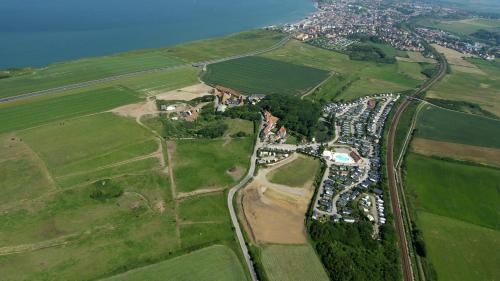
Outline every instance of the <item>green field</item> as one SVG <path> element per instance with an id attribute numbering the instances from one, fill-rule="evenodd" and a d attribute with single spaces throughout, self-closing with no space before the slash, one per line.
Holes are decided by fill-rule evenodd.
<path id="1" fill-rule="evenodd" d="M 228 143 L 224 139 L 206 140 L 188 140 L 176 141 L 176 147 L 173 159 L 174 163 L 174 172 L 178 192 L 188 192 L 204 188 L 223 188 L 228 187 L 236 183 L 238 179 L 232 177 L 228 170 L 232 168 L 236 168 L 240 170 L 241 177 L 246 173 L 253 147 L 253 136 L 243 138 L 233 139 Z"/>
<path id="2" fill-rule="evenodd" d="M 249 94 L 256 93 L 271 94 L 275 93 L 282 94 L 290 94 L 294 95 L 304 93 L 328 77 L 328 72 L 322 70 L 259 57 L 248 57 L 239 59 L 228 61 L 208 66 L 207 71 L 203 74 L 202 79 L 207 83 L 213 85 L 221 85 L 239 90 Z"/>
<path id="3" fill-rule="evenodd" d="M 500 276 L 497 265 L 500 258 L 498 254 L 500 247 L 500 214 L 498 186 L 500 179 L 500 170 L 496 169 L 431 158 L 414 154 L 410 154 L 407 159 L 406 192 L 416 217 L 417 226 L 421 229 L 426 243 L 427 257 L 436 271 L 439 280 L 497 280 Z"/>
<path id="4" fill-rule="evenodd" d="M 427 96 L 436 98 L 453 100 L 471 102 L 477 104 L 483 109 L 488 111 L 500 117 L 500 80 L 497 79 L 500 75 L 500 62 L 489 62 L 477 59 L 467 59 L 467 61 L 472 63 L 477 69 L 472 73 L 462 71 L 459 67 L 451 66 L 452 73 L 448 74 L 440 81 L 428 92 Z"/>
<path id="5" fill-rule="evenodd" d="M 152 265 L 136 269 L 110 278 L 104 279 L 106 281 L 140 281 L 145 280 L 152 281 L 156 280 L 161 281 L 165 280 L 188 281 L 194 280 L 217 281 L 221 281 L 246 280 L 246 276 L 233 251 L 228 247 L 219 245 L 215 245 L 200 250 Z"/>
<path id="6" fill-rule="evenodd" d="M 125 88 L 115 87 L 111 87 L 70 95 L 64 95 L 38 101 L 20 104 L 21 105 L 0 108 L 0 120 L 2 120 L 0 127 L 0 133 L 3 133 L 32 127 L 46 123 L 108 110 L 122 105 L 136 102 L 140 100 L 133 91 Z"/>
<path id="7" fill-rule="evenodd" d="M 329 279 L 318 257 L 310 245 L 268 245 L 263 247 L 262 254 L 262 260 L 265 271 L 270 281 L 294 281 L 315 280 L 319 281 L 323 280 L 327 281 Z"/>
<path id="8" fill-rule="evenodd" d="M 218 192 L 210 194 L 197 196 L 188 198 L 181 201 L 180 206 L 179 213 L 179 217 L 182 221 L 193 222 L 214 222 L 212 223 L 226 222 L 229 217 L 228 210 L 226 203 L 226 195 L 222 192 Z"/>
<path id="9" fill-rule="evenodd" d="M 455 20 L 442 20 L 426 19 L 419 21 L 419 24 L 429 27 L 440 29 L 454 33 L 462 35 L 469 35 L 481 29 L 491 31 L 500 31 L 500 21 L 498 20 L 477 18 L 467 18 L 469 19 Z"/>
<path id="10" fill-rule="evenodd" d="M 307 182 L 311 183 L 318 171 L 319 165 L 319 161 L 313 158 L 300 155 L 297 159 L 275 170 L 268 175 L 269 180 L 274 183 L 286 185 L 292 187 L 303 187 Z"/>
<path id="11" fill-rule="evenodd" d="M 415 66 L 409 67 L 398 67 L 398 63 L 390 64 L 351 60 L 347 55 L 319 48 L 293 40 L 287 43 L 284 47 L 262 55 L 264 57 L 273 59 L 307 66 L 334 72 L 342 74 L 347 80 L 339 82 L 350 85 L 339 94 L 333 93 L 329 95 L 322 94 L 322 96 L 334 96 L 336 100 L 350 100 L 375 93 L 403 91 L 417 87 L 423 81 L 415 79 Z M 414 64 L 420 67 L 419 63 Z"/>
<path id="12" fill-rule="evenodd" d="M 166 53 L 183 59 L 192 62 L 198 62 L 228 57 L 251 52 L 258 50 L 262 50 L 270 47 L 282 40 L 286 35 L 281 33 L 259 29 L 242 32 L 219 38 L 196 41 L 178 45 L 164 49 Z"/>
<path id="13" fill-rule="evenodd" d="M 416 128 L 417 129 L 416 136 L 429 139 L 464 144 L 496 148 L 500 148 L 500 143 L 498 140 L 500 137 L 500 122 L 497 120 L 488 119 L 481 117 L 442 109 L 431 106 L 427 106 L 420 112 L 418 122 Z"/>
<path id="14" fill-rule="evenodd" d="M 33 73 L 29 74 L 16 76 L 9 78 L 0 80 L 0 98 L 46 89 L 57 87 L 65 85 L 98 79 L 111 76 L 144 70 L 175 65 L 183 63 L 181 59 L 173 57 L 161 51 L 138 51 L 118 55 L 105 57 L 87 58 L 74 61 L 53 64 L 41 69 L 35 69 Z"/>

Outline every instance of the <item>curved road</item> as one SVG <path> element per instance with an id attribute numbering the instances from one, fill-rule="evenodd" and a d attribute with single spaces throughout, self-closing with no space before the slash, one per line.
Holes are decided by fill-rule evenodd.
<path id="1" fill-rule="evenodd" d="M 439 80 L 446 74 L 447 64 L 443 55 L 439 54 L 440 55 L 438 72 L 430 79 L 423 84 L 412 96 L 408 97 L 401 103 L 392 119 L 388 137 L 386 162 L 389 190 L 394 213 L 395 226 L 399 237 L 399 244 L 403 269 L 403 279 L 406 281 L 414 281 L 410 256 L 407 242 L 405 232 L 402 214 L 399 199 L 396 183 L 396 175 L 394 163 L 394 146 L 397 127 L 401 116 L 411 102 L 411 98 L 418 96 L 428 90 L 433 84 Z"/>
<path id="2" fill-rule="evenodd" d="M 251 275 L 252 281 L 258 281 L 258 280 L 250 254 L 244 239 L 234 206 L 233 201 L 234 197 L 238 190 L 245 186 L 252 178 L 254 174 L 256 165 L 257 151 L 260 146 L 260 141 L 258 133 L 257 138 L 252 155 L 250 161 L 250 167 L 246 176 L 235 186 L 230 189 L 228 193 L 227 202 L 232 223 L 239 243 L 247 265 L 249 271 Z"/>
<path id="3" fill-rule="evenodd" d="M 205 61 L 185 64 L 164 67 L 123 74 L 84 82 L 66 85 L 49 89 L 41 90 L 9 97 L 0 98 L 0 103 L 3 103 L 11 101 L 24 99 L 26 98 L 61 92 L 69 90 L 77 89 L 112 81 L 118 80 L 120 79 L 133 77 L 145 74 L 169 71 L 181 68 L 196 66 L 201 66 L 218 63 L 222 62 L 261 54 L 272 51 L 281 47 L 292 38 L 288 35 L 274 45 L 268 48 L 234 56 L 227 57 L 219 59 Z"/>

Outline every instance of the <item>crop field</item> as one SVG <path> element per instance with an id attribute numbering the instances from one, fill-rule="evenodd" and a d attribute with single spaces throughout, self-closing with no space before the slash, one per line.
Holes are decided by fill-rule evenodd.
<path id="1" fill-rule="evenodd" d="M 0 97 L 6 97 L 70 84 L 93 80 L 116 75 L 150 69 L 177 65 L 183 63 L 181 59 L 169 56 L 164 53 L 156 51 L 157 52 L 134 52 L 105 57 L 87 58 L 74 61 L 53 64 L 45 68 L 35 69 L 33 73 L 22 75 L 0 80 Z"/>
<path id="2" fill-rule="evenodd" d="M 247 57 L 240 59 L 209 65 L 202 78 L 206 83 L 214 85 L 221 85 L 240 90 L 246 93 L 259 93 L 270 94 L 274 93 L 283 94 L 290 94 L 294 95 L 303 93 L 315 86 L 328 77 L 328 72 L 323 70 L 308 67 L 259 57 Z"/>
<path id="3" fill-rule="evenodd" d="M 173 158 L 174 160 L 174 174 L 178 192 L 191 192 L 199 189 L 212 188 L 226 188 L 236 183 L 238 179 L 244 175 L 247 169 L 249 162 L 249 158 L 252 152 L 253 146 L 253 136 L 243 138 L 233 139 L 227 143 L 224 139 L 206 140 L 187 140 L 177 141 Z M 243 171 L 239 173 L 240 177 L 236 178 L 231 175 L 230 170 L 233 169 Z"/>
<path id="4" fill-rule="evenodd" d="M 164 50 L 167 54 L 178 57 L 190 62 L 198 62 L 233 56 L 247 53 L 268 48 L 277 43 L 285 37 L 285 34 L 259 29 L 246 31 L 219 38 L 196 41 L 165 48 Z"/>
<path id="5" fill-rule="evenodd" d="M 416 214 L 417 225 L 421 228 L 426 244 L 428 258 L 437 272 L 439 280 L 496 280 L 500 275 L 497 265 L 500 246 L 500 208 L 498 204 L 500 197 L 497 186 L 500 181 L 500 169 L 479 166 L 431 158 L 415 154 L 408 155 L 406 183 L 407 195 Z"/>
<path id="6" fill-rule="evenodd" d="M 317 173 L 319 168 L 319 163 L 316 159 L 300 155 L 297 159 L 290 163 L 283 166 L 278 169 L 271 172 L 268 176 L 271 182 L 285 185 L 293 187 L 303 187 L 307 183 L 312 181 Z"/>
<path id="7" fill-rule="evenodd" d="M 247 280 L 242 267 L 239 263 L 237 258 L 230 248 L 220 245 L 215 245 L 203 249 L 162 262 L 127 272 L 110 278 L 104 279 L 104 281 L 140 281 L 144 280 L 155 281 L 171 280 L 182 281 L 200 280 L 209 281 L 218 281 Z"/>
<path id="8" fill-rule="evenodd" d="M 318 257 L 310 245 L 281 245 L 273 244 L 269 245 L 263 246 L 262 255 L 262 261 L 267 275 L 271 281 L 297 281 L 308 280 L 327 281 L 329 279 Z"/>
<path id="9" fill-rule="evenodd" d="M 71 95 L 64 95 L 32 102 L 24 102 L 24 104 L 0 107 L 0 120 L 2 120 L 0 127 L 0 133 L 23 129 L 51 122 L 103 111 L 111 109 L 122 105 L 139 101 L 139 99 L 132 90 L 118 87 L 109 87 Z"/>
<path id="10" fill-rule="evenodd" d="M 500 122 L 497 120 L 488 119 L 481 117 L 442 109 L 432 106 L 428 106 L 420 112 L 418 122 L 416 128 L 417 129 L 416 136 L 419 137 L 433 140 L 494 148 L 500 148 L 500 144 L 498 140 L 500 137 Z"/>
<path id="11" fill-rule="evenodd" d="M 500 77 L 500 63 L 496 62 L 483 62 L 473 59 L 467 59 L 465 62 L 475 67 L 478 71 L 470 72 L 470 68 L 451 65 L 452 73 L 447 75 L 435 86 L 427 94 L 429 97 L 470 102 L 478 104 L 482 108 L 500 117 L 500 80 L 496 77 Z M 468 72 L 461 71 L 467 69 Z"/>
<path id="12" fill-rule="evenodd" d="M 347 55 L 319 48 L 293 40 L 287 43 L 284 47 L 262 55 L 264 57 L 331 71 L 339 73 L 348 78 L 348 81 L 344 83 L 349 85 L 338 95 L 333 94 L 336 100 L 350 100 L 375 93 L 404 91 L 416 87 L 423 82 L 415 78 L 415 68 L 421 66 L 417 63 L 413 63 L 418 66 L 399 67 L 397 63 L 391 64 L 386 64 L 354 60 L 350 60 Z"/>

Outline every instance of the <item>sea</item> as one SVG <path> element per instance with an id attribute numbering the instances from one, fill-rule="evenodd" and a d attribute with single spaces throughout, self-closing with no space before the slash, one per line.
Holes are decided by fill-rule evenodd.
<path id="1" fill-rule="evenodd" d="M 0 69 L 16 67 L 42 67 L 52 63 L 84 57 L 106 55 L 135 49 L 160 47 L 190 41 L 220 36 L 244 30 L 297 21 L 305 17 L 315 9 L 312 0 L 0 0 Z"/>

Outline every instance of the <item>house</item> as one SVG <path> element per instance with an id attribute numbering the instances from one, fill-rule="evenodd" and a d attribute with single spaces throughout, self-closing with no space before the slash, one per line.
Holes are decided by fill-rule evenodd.
<path id="1" fill-rule="evenodd" d="M 216 86 L 215 89 L 215 94 L 217 98 L 218 104 L 221 105 L 233 106 L 242 105 L 245 99 L 244 95 L 238 91 L 228 88 L 221 86 Z"/>
<path id="2" fill-rule="evenodd" d="M 259 102 L 264 98 L 265 98 L 266 95 L 260 94 L 253 94 L 247 97 L 247 101 L 253 104 L 255 104 Z"/>
<path id="3" fill-rule="evenodd" d="M 351 151 L 349 154 L 349 155 L 356 163 L 360 163 L 362 160 L 362 159 L 355 151 Z"/>

